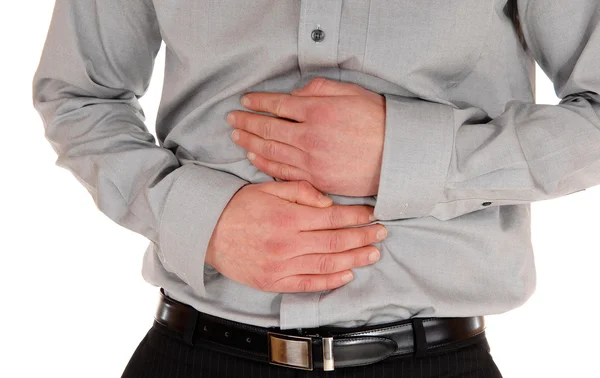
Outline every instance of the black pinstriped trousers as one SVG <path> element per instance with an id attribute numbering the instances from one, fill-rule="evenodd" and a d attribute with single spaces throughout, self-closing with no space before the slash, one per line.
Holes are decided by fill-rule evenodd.
<path id="1" fill-rule="evenodd" d="M 123 373 L 122 378 L 276 378 L 342 377 L 361 378 L 439 378 L 503 378 L 492 358 L 489 345 L 484 332 L 475 338 L 477 342 L 450 351 L 431 354 L 417 359 L 410 355 L 390 358 L 375 364 L 365 366 L 340 368 L 333 371 L 306 371 L 263 363 L 215 351 L 198 344 L 189 347 L 183 340 L 161 325 L 155 322 L 134 352 Z"/>

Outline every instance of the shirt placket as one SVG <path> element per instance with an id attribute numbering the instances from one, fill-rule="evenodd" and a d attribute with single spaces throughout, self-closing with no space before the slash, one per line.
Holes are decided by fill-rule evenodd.
<path id="1" fill-rule="evenodd" d="M 298 59 L 301 75 L 305 76 L 314 74 L 318 71 L 320 75 L 329 72 L 328 68 L 333 69 L 331 71 L 339 74 L 338 59 L 338 47 L 341 15 L 342 9 L 342 0 L 304 0 L 301 1 L 300 20 L 298 32 Z"/>
<path id="2" fill-rule="evenodd" d="M 339 80 L 338 51 L 339 36 L 342 7 L 342 0 L 302 0 L 301 5 L 298 33 L 298 62 L 301 74 L 304 77 L 317 75 Z M 280 308 L 280 326 L 283 329 L 319 327 L 319 300 L 322 292 L 309 292 L 305 293 L 283 293 Z"/>

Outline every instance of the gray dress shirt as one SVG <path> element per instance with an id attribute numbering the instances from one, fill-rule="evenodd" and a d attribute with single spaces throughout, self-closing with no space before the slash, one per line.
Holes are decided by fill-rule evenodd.
<path id="1" fill-rule="evenodd" d="M 325 325 L 352 326 L 389 322 L 411 317 L 488 315 L 505 312 L 524 304 L 535 290 L 535 268 L 530 233 L 530 202 L 565 196 L 600 183 L 600 3 L 596 0 L 517 0 L 528 51 L 521 45 L 505 8 L 507 0 L 457 0 L 435 1 L 393 0 L 257 0 L 247 1 L 57 0 L 41 59 L 33 81 L 33 103 L 42 118 L 46 137 L 57 153 L 57 165 L 70 170 L 87 189 L 100 210 L 117 223 L 148 238 L 150 242 L 144 256 L 142 274 L 149 283 L 164 288 L 168 295 L 207 313 L 254 325 L 302 328 Z M 276 180 L 253 166 L 246 158 L 246 150 L 232 142 L 226 116 L 232 109 L 247 110 L 240 103 L 241 95 L 254 91 L 285 92 L 301 87 L 316 76 L 354 83 L 386 97 L 385 137 L 379 190 L 376 196 L 349 197 L 327 193 L 336 204 L 367 204 L 375 207 L 376 222 L 387 226 L 388 238 L 375 244 L 381 251 L 381 259 L 373 265 L 354 269 L 355 279 L 338 289 L 311 293 L 268 293 L 231 281 L 203 261 L 213 229 L 227 203 L 243 185 Z M 138 99 L 147 89 L 161 40 L 167 45 L 163 93 L 156 124 L 157 141 L 148 131 Z M 560 103 L 552 106 L 534 103 L 535 60 L 552 81 Z"/>

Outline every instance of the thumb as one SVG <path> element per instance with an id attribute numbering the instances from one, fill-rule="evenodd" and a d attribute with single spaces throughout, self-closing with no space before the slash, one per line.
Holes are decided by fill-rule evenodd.
<path id="1" fill-rule="evenodd" d="M 308 82 L 305 86 L 291 91 L 290 94 L 298 96 L 331 96 L 354 95 L 358 95 L 363 93 L 363 88 L 358 85 L 353 83 L 343 82 L 332 80 L 322 77 L 315 77 Z"/>

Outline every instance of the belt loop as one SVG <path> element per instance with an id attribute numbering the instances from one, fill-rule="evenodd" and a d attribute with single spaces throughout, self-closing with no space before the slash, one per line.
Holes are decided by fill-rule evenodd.
<path id="1" fill-rule="evenodd" d="M 192 308 L 186 321 L 186 322 L 183 334 L 183 339 L 186 344 L 193 346 L 193 338 L 195 331 L 197 323 L 198 315 L 198 311 Z"/>
<path id="2" fill-rule="evenodd" d="M 414 343 L 415 346 L 414 355 L 417 358 L 425 356 L 427 349 L 427 344 L 426 337 L 423 324 L 423 318 L 412 318 L 412 323 Z"/>

